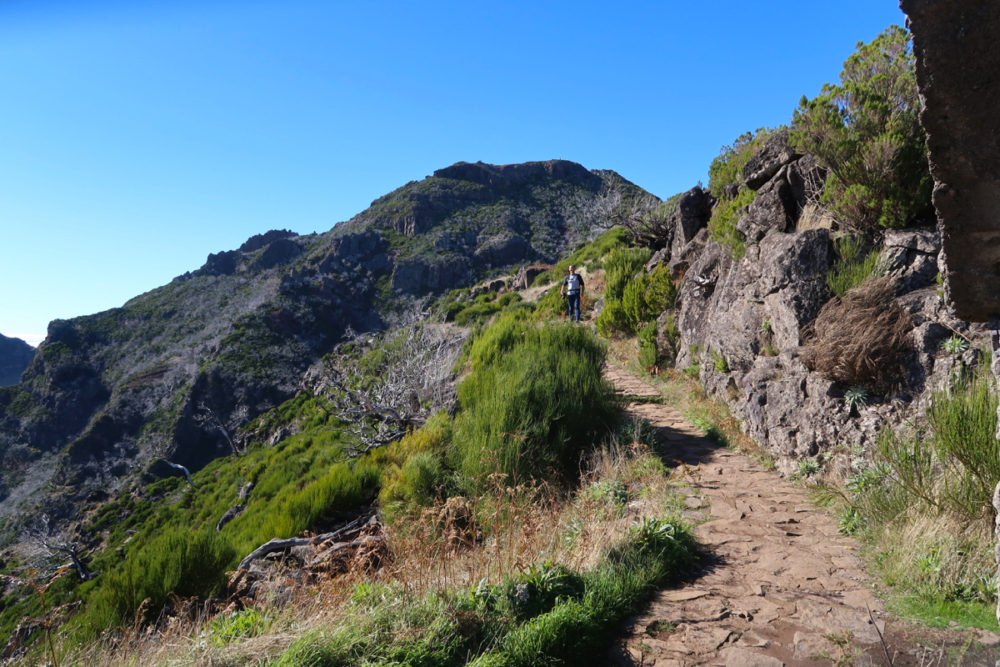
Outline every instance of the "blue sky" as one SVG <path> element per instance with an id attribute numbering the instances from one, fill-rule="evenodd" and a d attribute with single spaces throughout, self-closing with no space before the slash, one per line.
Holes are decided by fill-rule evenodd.
<path id="1" fill-rule="evenodd" d="M 236 248 L 251 235 L 282 227 L 301 233 L 329 230 L 390 190 L 460 160 L 505 163 L 562 158 L 596 169 L 612 169 L 662 198 L 707 180 L 707 167 L 720 148 L 746 130 L 787 122 L 802 95 L 814 96 L 825 81 L 834 81 L 855 44 L 905 20 L 895 0 L 842 0 L 837 3 L 704 1 L 700 2 L 366 2 L 183 0 L 1 0 L 0 13 L 0 333 L 39 343 L 49 321 L 109 309 L 201 265 L 209 253 Z"/>

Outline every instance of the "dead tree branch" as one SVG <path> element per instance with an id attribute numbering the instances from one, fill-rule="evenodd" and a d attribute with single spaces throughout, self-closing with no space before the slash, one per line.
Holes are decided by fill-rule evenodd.
<path id="1" fill-rule="evenodd" d="M 282 539 L 278 538 L 272 539 L 260 546 L 243 559 L 237 567 L 239 571 L 247 570 L 254 561 L 269 554 L 307 545 L 319 545 L 326 542 L 339 541 L 343 544 L 334 544 L 331 548 L 341 547 L 346 548 L 354 544 L 355 540 L 347 541 L 349 538 L 358 537 L 365 528 L 378 521 L 373 510 L 360 516 L 334 531 L 314 536 Z"/>
<path id="2" fill-rule="evenodd" d="M 188 469 L 182 465 L 174 463 L 164 458 L 161 458 L 167 465 L 182 472 L 185 476 L 187 481 L 193 489 L 196 486 Z"/>

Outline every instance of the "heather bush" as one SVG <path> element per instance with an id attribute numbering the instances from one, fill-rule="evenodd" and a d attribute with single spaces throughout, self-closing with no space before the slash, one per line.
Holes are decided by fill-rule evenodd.
<path id="1" fill-rule="evenodd" d="M 123 566 L 105 575 L 105 581 L 89 604 L 82 622 L 96 630 L 123 624 L 131 624 L 139 613 L 148 621 L 156 617 L 173 595 L 184 597 L 218 594 L 226 583 L 225 567 L 230 565 L 236 553 L 225 539 L 210 529 L 192 531 L 188 526 L 177 526 L 164 530 L 136 552 L 127 554 Z"/>
<path id="2" fill-rule="evenodd" d="M 673 307 L 676 297 L 676 288 L 671 278 L 669 266 L 660 263 L 649 273 L 643 273 L 627 284 L 623 290 L 622 305 L 628 328 L 632 331 L 638 332 L 642 325 L 656 319 L 663 311 Z"/>
<path id="3" fill-rule="evenodd" d="M 829 171 L 821 198 L 842 224 L 850 228 L 867 231 L 881 227 L 901 227 L 930 209 L 932 181 L 929 173 L 925 134 L 919 122 L 920 101 L 916 82 L 914 60 L 909 34 L 900 26 L 891 26 L 869 44 L 859 43 L 856 52 L 845 61 L 838 85 L 825 84 L 820 94 L 811 100 L 803 97 L 795 114 L 790 135 L 793 144 L 801 151 L 814 154 Z"/>
<path id="4" fill-rule="evenodd" d="M 626 290 L 629 294 L 629 306 L 634 316 L 644 312 L 646 307 L 643 295 L 637 291 L 637 286 L 630 286 L 637 280 L 637 276 L 651 255 L 648 249 L 634 248 L 621 248 L 610 253 L 604 260 L 605 280 L 604 309 L 594 322 L 600 335 L 607 337 L 618 331 L 629 331 L 633 329 L 634 324 L 624 301 Z"/>
<path id="5" fill-rule="evenodd" d="M 620 248 L 613 251 L 604 259 L 603 264 L 605 271 L 605 299 L 612 299 L 621 301 L 627 283 L 632 280 L 650 258 L 651 254 L 648 249 L 638 248 Z"/>
<path id="6" fill-rule="evenodd" d="M 601 373 L 605 352 L 601 344 L 585 329 L 568 324 L 535 326 L 521 318 L 502 318 L 473 344 L 470 354 L 470 373 L 458 389 L 460 409 L 455 418 L 451 459 L 467 485 L 479 489 L 494 472 L 513 482 L 544 478 L 565 486 L 577 478 L 581 455 L 596 444 L 617 419 L 617 401 L 612 388 Z"/>

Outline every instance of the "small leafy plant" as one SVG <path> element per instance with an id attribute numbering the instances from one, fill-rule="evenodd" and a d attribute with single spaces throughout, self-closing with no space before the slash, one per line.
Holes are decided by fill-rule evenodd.
<path id="1" fill-rule="evenodd" d="M 957 334 L 954 334 L 943 342 L 941 346 L 946 352 L 954 356 L 957 356 L 969 349 L 969 344 L 967 340 Z"/>
<path id="2" fill-rule="evenodd" d="M 869 399 L 869 394 L 867 390 L 861 387 L 852 387 L 845 392 L 844 397 L 844 401 L 850 410 L 857 411 L 862 407 L 866 405 Z"/>
<path id="3" fill-rule="evenodd" d="M 797 469 L 798 476 L 801 478 L 807 478 L 816 475 L 821 469 L 820 463 L 815 459 L 807 458 L 799 461 Z"/>

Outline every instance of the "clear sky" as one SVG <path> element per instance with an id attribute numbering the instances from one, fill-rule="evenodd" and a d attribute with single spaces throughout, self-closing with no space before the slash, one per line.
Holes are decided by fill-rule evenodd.
<path id="1" fill-rule="evenodd" d="M 597 169 L 610 169 L 663 198 L 705 181 L 711 158 L 743 131 L 787 122 L 802 95 L 815 96 L 824 82 L 834 81 L 858 41 L 869 41 L 889 25 L 906 21 L 895 0 L 785 1 L 474 1 L 164 0 L 0 0 L 0 333 L 39 343 L 50 320 L 104 311 L 200 266 L 210 252 L 234 249 L 253 234 L 282 227 L 301 233 L 323 231 L 365 209 L 374 198 L 459 160 L 504 163 L 563 158 Z"/>

